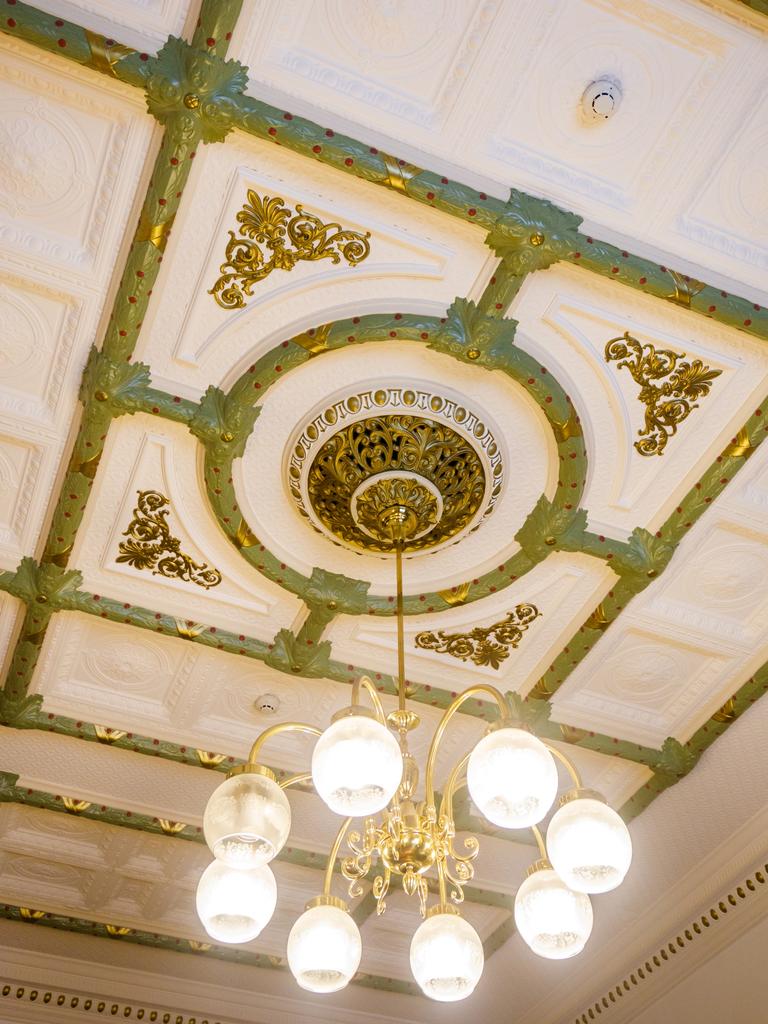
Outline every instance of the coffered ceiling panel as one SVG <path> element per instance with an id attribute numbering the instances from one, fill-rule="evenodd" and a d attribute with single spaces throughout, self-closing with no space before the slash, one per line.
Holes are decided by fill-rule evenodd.
<path id="1" fill-rule="evenodd" d="M 670 734 L 684 742 L 715 713 L 766 659 L 768 652 L 768 631 L 764 582 L 768 561 L 767 477 L 768 453 L 762 448 L 755 453 L 729 490 L 714 502 L 706 517 L 693 527 L 681 543 L 665 575 L 633 600 L 615 627 L 603 636 L 553 698 L 553 718 L 579 726 L 600 722 L 600 729 L 657 747 Z M 728 706 L 721 713 L 727 720 Z"/>
<path id="2" fill-rule="evenodd" d="M 590 454 L 590 475 L 582 504 L 587 509 L 592 530 L 622 538 L 637 525 L 656 530 L 739 430 L 768 391 L 768 351 L 764 344 L 692 313 L 686 307 L 686 288 L 697 284 L 670 276 L 670 297 L 679 296 L 679 303 L 663 304 L 627 288 L 615 286 L 577 268 L 558 266 L 527 280 L 510 313 L 519 321 L 518 337 L 527 350 L 547 363 L 569 392 L 582 420 Z M 638 378 L 617 358 L 608 359 L 606 347 L 614 338 L 620 341 L 626 332 L 656 353 L 685 354 L 689 363 L 699 359 L 702 371 L 717 373 L 702 393 L 684 400 L 686 415 L 673 432 L 646 425 L 646 415 L 656 416 L 672 394 L 673 377 L 660 366 L 640 365 Z M 636 444 L 669 432 L 661 458 L 639 454 Z M 627 353 L 629 365 L 639 362 Z"/>
<path id="3" fill-rule="evenodd" d="M 181 35 L 185 25 L 191 22 L 194 12 L 194 4 L 189 0 L 97 0 L 42 0 L 36 5 L 41 9 L 88 27 L 106 36 L 112 36 L 138 49 L 153 52 L 160 47 L 169 35 Z"/>
<path id="4" fill-rule="evenodd" d="M 223 536 L 202 494 L 198 478 L 199 443 L 182 425 L 138 414 L 113 423 L 87 514 L 87 524 L 82 528 L 73 558 L 83 573 L 85 584 L 92 592 L 164 611 L 185 620 L 194 620 L 270 641 L 279 627 L 291 628 L 300 619 L 304 609 L 298 599 L 250 568 Z M 148 517 L 137 510 L 142 492 L 156 492 L 165 498 L 169 536 L 152 546 L 157 555 L 152 566 L 140 557 L 131 560 L 141 526 L 130 527 L 135 515 L 143 523 Z M 197 583 L 185 582 L 177 568 L 162 574 L 161 558 L 172 553 L 172 540 L 180 541 L 181 551 L 194 561 Z"/>
<path id="5" fill-rule="evenodd" d="M 747 283 L 765 295 L 765 238 L 768 212 L 754 189 L 764 137 L 760 99 L 765 96 L 768 40 L 753 18 L 724 17 L 696 0 L 648 0 L 640 5 L 629 0 L 522 0 L 518 3 L 474 2 L 456 6 L 447 1 L 356 4 L 354 16 L 336 0 L 313 4 L 245 1 L 245 15 L 233 39 L 233 53 L 250 66 L 252 92 L 305 115 L 322 108 L 326 123 L 376 143 L 384 136 L 398 140 L 400 152 L 417 163 L 465 168 L 462 179 L 499 196 L 509 184 L 549 197 L 614 232 L 616 237 L 633 237 Z M 586 86 L 600 77 L 618 84 L 622 101 L 610 120 L 590 120 L 580 103 Z M 722 192 L 730 196 L 725 205 L 713 206 Z M 735 201 L 739 215 L 724 213 Z"/>
<path id="6" fill-rule="evenodd" d="M 201 147 L 170 239 L 159 279 L 160 300 L 150 310 L 136 356 L 149 363 L 157 380 L 196 397 L 211 383 L 230 384 L 257 356 L 298 333 L 341 318 L 375 312 L 410 311 L 440 314 L 456 295 L 474 295 L 497 262 L 483 242 L 483 232 L 423 207 L 410 208 L 397 196 L 353 178 L 344 182 L 343 189 L 334 170 L 239 133 L 224 147 Z M 298 262 L 289 273 L 278 267 L 260 283 L 242 309 L 223 309 L 209 292 L 220 276 L 230 231 L 238 235 L 237 214 L 246 202 L 249 189 L 261 196 L 279 197 L 293 214 L 298 203 L 309 213 L 363 235 L 370 231 L 370 255 L 357 265 L 323 259 Z"/>

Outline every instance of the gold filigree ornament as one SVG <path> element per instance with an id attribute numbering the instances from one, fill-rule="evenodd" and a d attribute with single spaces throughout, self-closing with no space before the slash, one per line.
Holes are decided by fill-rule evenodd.
<path id="1" fill-rule="evenodd" d="M 324 223 L 297 203 L 294 214 L 279 197 L 260 196 L 252 190 L 247 191 L 247 201 L 237 215 L 240 237 L 230 230 L 225 254 L 227 259 L 220 267 L 221 275 L 209 291 L 220 306 L 226 309 L 243 308 L 254 286 L 276 269 L 290 270 L 300 261 L 314 261 L 327 258 L 336 265 L 343 259 L 351 266 L 357 265 L 370 254 L 370 231 L 364 234 L 343 228 L 337 223 Z"/>
<path id="2" fill-rule="evenodd" d="M 150 570 L 153 574 L 194 583 L 206 589 L 219 585 L 222 580 L 221 573 L 216 569 L 193 561 L 190 556 L 180 550 L 180 540 L 172 535 L 167 522 L 169 499 L 156 491 L 138 491 L 138 502 L 128 527 L 123 533 L 129 540 L 120 542 L 116 562 L 124 562 L 139 570 Z"/>
<path id="3" fill-rule="evenodd" d="M 485 666 L 498 670 L 502 662 L 508 658 L 511 649 L 517 648 L 527 627 L 542 613 L 532 604 L 520 604 L 501 621 L 487 627 L 476 627 L 468 633 L 447 633 L 442 630 L 421 632 L 415 636 L 415 647 L 449 655 L 465 662 L 471 660 L 476 666 Z"/>
<path id="4" fill-rule="evenodd" d="M 638 431 L 641 439 L 635 442 L 634 447 L 642 456 L 662 455 L 670 438 L 676 433 L 678 426 L 698 405 L 697 400 L 709 395 L 713 380 L 723 372 L 712 369 L 697 358 L 688 362 L 684 353 L 656 349 L 652 344 L 643 344 L 626 331 L 623 336 L 612 339 L 606 344 L 605 357 L 607 362 L 616 361 L 618 369 L 627 368 L 635 382 L 640 386 L 638 398 L 645 407 L 644 427 Z"/>

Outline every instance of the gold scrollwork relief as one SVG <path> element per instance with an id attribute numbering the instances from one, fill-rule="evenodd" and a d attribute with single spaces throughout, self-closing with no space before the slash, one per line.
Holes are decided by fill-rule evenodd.
<path id="1" fill-rule="evenodd" d="M 198 564 L 180 550 L 180 540 L 172 535 L 167 522 L 169 499 L 156 491 L 138 491 L 138 502 L 128 527 L 122 534 L 129 539 L 120 543 L 116 562 L 124 562 L 140 570 L 150 570 L 153 574 L 194 583 L 206 589 L 219 585 L 222 580 L 221 572 L 205 563 Z"/>
<path id="2" fill-rule="evenodd" d="M 235 217 L 240 225 L 239 236 L 230 230 L 225 253 L 226 259 L 220 268 L 220 276 L 209 291 L 220 306 L 226 309 L 243 308 L 256 283 L 266 278 L 274 269 L 290 270 L 300 261 L 315 261 L 328 258 L 336 265 L 343 259 L 351 266 L 361 263 L 370 253 L 369 232 L 364 234 L 343 228 L 337 223 L 324 223 L 297 203 L 294 214 L 279 197 L 260 196 L 252 190 L 247 191 L 247 201 Z"/>
<path id="3" fill-rule="evenodd" d="M 542 614 L 535 606 L 528 604 L 521 604 L 507 614 L 503 620 L 488 627 L 476 627 L 468 633 L 459 633 L 449 634 L 442 630 L 421 632 L 415 636 L 415 644 L 418 648 L 448 654 L 464 662 L 471 660 L 475 665 L 486 666 L 498 670 L 502 662 L 509 657 L 510 650 L 518 647 L 524 633 L 532 622 Z"/>
<path id="4" fill-rule="evenodd" d="M 651 344 L 643 344 L 626 331 L 623 336 L 612 339 L 606 344 L 605 357 L 607 362 L 616 361 L 618 369 L 626 368 L 640 388 L 638 398 L 645 407 L 645 422 L 633 447 L 643 456 L 662 455 L 670 438 L 676 433 L 678 426 L 698 405 L 697 400 L 709 395 L 713 380 L 721 374 L 722 370 L 714 370 L 698 359 L 688 361 L 683 353 L 657 349 Z"/>

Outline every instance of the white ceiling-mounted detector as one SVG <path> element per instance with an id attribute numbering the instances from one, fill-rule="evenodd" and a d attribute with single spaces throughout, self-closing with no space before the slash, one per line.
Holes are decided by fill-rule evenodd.
<path id="1" fill-rule="evenodd" d="M 280 707 L 280 699 L 272 693 L 266 693 L 259 696 L 254 702 L 254 707 L 257 712 L 264 715 L 271 715 L 276 714 Z"/>
<path id="2" fill-rule="evenodd" d="M 586 118 L 591 121 L 601 121 L 609 119 L 615 114 L 621 102 L 622 94 L 620 85 L 614 80 L 607 78 L 601 78 L 589 84 L 583 94 L 582 99 L 582 109 Z"/>

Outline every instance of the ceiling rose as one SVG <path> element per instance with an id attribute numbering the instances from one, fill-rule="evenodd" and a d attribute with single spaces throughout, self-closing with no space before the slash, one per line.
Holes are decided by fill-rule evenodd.
<path id="1" fill-rule="evenodd" d="M 406 551 L 437 548 L 476 528 L 492 511 L 504 485 L 502 455 L 491 431 L 475 412 L 439 393 L 398 387 L 357 392 L 325 408 L 305 424 L 292 449 L 287 470 L 289 487 L 299 512 L 333 541 L 358 550 L 393 553 L 396 545 L 381 515 L 392 505 L 408 506 L 412 519 L 402 544 Z"/>

